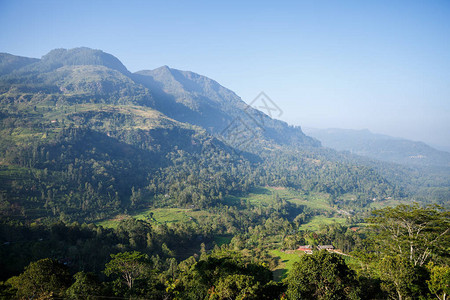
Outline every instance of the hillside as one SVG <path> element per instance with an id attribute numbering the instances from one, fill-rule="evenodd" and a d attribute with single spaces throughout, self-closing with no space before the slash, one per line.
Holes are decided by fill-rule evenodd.
<path id="1" fill-rule="evenodd" d="M 354 154 L 364 156 L 383 161 L 392 162 L 407 165 L 450 167 L 450 153 L 437 150 L 422 142 L 411 141 L 406 139 L 396 138 L 387 135 L 375 134 L 367 130 L 329 129 L 311 129 L 309 128 L 304 130 L 310 135 L 321 141 L 323 145 L 340 151 L 349 151 Z"/>
<path id="2" fill-rule="evenodd" d="M 390 165 L 378 170 L 351 157 L 321 147 L 318 141 L 305 135 L 299 127 L 292 127 L 249 106 L 234 93 L 213 80 L 192 72 L 175 70 L 165 66 L 152 71 L 144 71 L 130 74 L 118 59 L 99 50 L 78 48 L 69 50 L 59 49 L 51 51 L 40 60 L 9 57 L 7 61 L 19 63 L 0 78 L 0 202 L 2 216 L 10 218 L 36 219 L 43 218 L 89 221 L 102 219 L 132 210 L 154 207 L 175 207 L 195 209 L 205 209 L 230 205 L 227 199 L 247 195 L 251 189 L 267 186 L 289 188 L 305 194 L 319 193 L 337 215 L 349 213 L 342 210 L 362 210 L 376 199 L 404 198 L 411 171 L 405 171 L 401 181 L 395 176 L 384 176 L 398 173 L 395 166 Z M 237 137 L 247 143 L 244 149 L 228 138 L 233 134 L 227 131 L 234 122 L 241 122 Z"/>
<path id="3" fill-rule="evenodd" d="M 226 135 L 226 129 L 235 121 L 246 131 L 250 138 L 254 137 L 267 146 L 267 142 L 273 142 L 284 145 L 311 146 L 317 147 L 321 143 L 305 135 L 299 127 L 293 127 L 282 121 L 273 119 L 266 114 L 248 105 L 232 91 L 225 88 L 215 81 L 195 73 L 187 71 L 181 71 L 164 66 L 154 70 L 140 71 L 134 74 L 134 78 L 152 91 L 155 99 L 156 108 L 171 117 L 180 121 L 198 125 L 204 128 L 213 134 Z"/>
<path id="4" fill-rule="evenodd" d="M 7 53 L 0 53 L 0 76 L 6 74 L 10 73 L 14 71 L 22 68 L 30 64 L 40 61 L 37 59 L 24 57 L 12 55 Z"/>

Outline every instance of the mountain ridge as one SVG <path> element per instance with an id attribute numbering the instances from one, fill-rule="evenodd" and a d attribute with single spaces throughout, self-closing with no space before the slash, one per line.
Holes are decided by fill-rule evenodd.
<path id="1" fill-rule="evenodd" d="M 6 74 L 7 74 L 23 67 L 27 65 L 35 63 L 39 61 L 39 59 L 20 56 L 13 55 L 8 53 L 0 53 L 0 76 Z"/>
<path id="2" fill-rule="evenodd" d="M 144 70 L 134 73 L 136 80 L 151 90 L 161 101 L 156 104 L 158 109 L 170 116 L 181 121 L 195 124 L 203 127 L 213 134 L 221 134 L 235 119 L 240 121 L 258 136 L 269 139 L 281 144 L 293 144 L 317 147 L 320 143 L 304 134 L 300 127 L 289 126 L 286 122 L 274 119 L 247 104 L 234 92 L 222 86 L 217 82 L 209 78 L 190 71 L 182 71 L 165 66 L 152 70 Z"/>
<path id="3" fill-rule="evenodd" d="M 36 84 L 51 90 L 56 88 L 68 94 L 75 92 L 75 94 L 85 91 L 96 94 L 95 97 L 101 99 L 103 95 L 107 94 L 117 86 L 122 87 L 122 92 L 117 94 L 114 103 L 126 103 L 120 97 L 131 98 L 131 103 L 139 103 L 152 106 L 174 119 L 200 126 L 217 136 L 221 136 L 236 119 L 242 122 L 242 127 L 248 129 L 250 138 L 258 140 L 263 144 L 273 141 L 279 144 L 292 144 L 317 147 L 321 143 L 304 134 L 300 127 L 289 126 L 286 122 L 274 119 L 248 105 L 237 95 L 214 80 L 193 72 L 174 69 L 165 66 L 152 70 L 146 70 L 130 73 L 122 63 L 114 56 L 105 52 L 84 47 L 70 49 L 54 49 L 39 59 L 3 76 L 11 82 L 30 82 L 32 90 L 36 90 Z M 109 79 L 104 76 L 102 80 L 91 78 L 99 76 L 94 72 L 95 66 L 101 66 L 120 73 L 126 77 L 114 76 L 113 71 L 103 72 L 108 73 Z M 149 89 L 146 99 L 137 99 L 128 91 Z M 74 81 L 70 81 L 68 76 L 80 70 L 85 70 Z M 101 68 L 97 68 L 97 73 L 101 72 Z M 258 123 L 254 120 L 263 121 Z M 124 82 L 130 80 L 134 82 Z"/>
<path id="4" fill-rule="evenodd" d="M 420 141 L 414 141 L 382 134 L 373 133 L 367 129 L 359 130 L 332 128 L 325 129 L 309 128 L 305 128 L 305 132 L 314 137 L 322 141 L 323 145 L 340 151 L 349 151 L 355 154 L 365 156 L 383 161 L 398 163 L 405 165 L 418 165 L 427 166 L 450 167 L 450 153 L 436 149 Z"/>
<path id="5" fill-rule="evenodd" d="M 24 218 L 69 216 L 73 220 L 94 220 L 110 215 L 155 205 L 202 209 L 218 205 L 229 205 L 228 195 L 244 195 L 256 186 L 277 186 L 299 190 L 305 193 L 322 193 L 330 205 L 359 207 L 363 208 L 375 199 L 404 196 L 403 188 L 383 175 L 388 173 L 360 163 L 351 157 L 322 147 L 318 141 L 304 134 L 301 129 L 275 119 L 247 104 L 236 94 L 210 78 L 188 71 L 181 71 L 164 66 L 158 69 L 133 73 L 126 72 L 116 60 L 99 50 L 79 48 L 75 50 L 55 50 L 45 59 L 33 63 L 23 62 L 24 66 L 0 77 L 0 206 L 4 208 L 1 212 L 10 215 L 22 214 Z M 352 194 L 353 203 L 343 196 Z M 237 133 L 230 130 L 237 124 Z M 441 194 L 445 197 L 446 189 Z"/>
<path id="6" fill-rule="evenodd" d="M 87 47 L 79 47 L 77 48 L 68 49 L 62 48 L 54 49 L 42 56 L 41 59 L 16 56 L 12 54 L 6 53 L 6 55 L 17 58 L 32 60 L 30 63 L 14 68 L 15 73 L 23 73 L 50 72 L 63 66 L 86 65 L 101 65 L 128 75 L 130 73 L 120 60 L 114 56 L 101 50 L 92 49 Z M 0 74 L 4 75 L 8 72 L 0 73 Z"/>

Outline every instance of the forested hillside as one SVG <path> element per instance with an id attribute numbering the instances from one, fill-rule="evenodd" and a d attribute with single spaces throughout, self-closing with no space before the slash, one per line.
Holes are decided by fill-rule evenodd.
<path id="1" fill-rule="evenodd" d="M 376 198 L 380 199 L 405 196 L 401 186 L 368 167 L 359 166 L 357 162 L 321 150 L 317 141 L 304 135 L 300 128 L 291 127 L 249 107 L 234 93 L 220 86 L 217 82 L 191 72 L 184 72 L 163 67 L 153 71 L 146 71 L 130 74 L 117 58 L 98 50 L 79 48 L 70 50 L 59 49 L 52 51 L 40 60 L 29 61 L 0 77 L 1 138 L 2 215 L 31 218 L 49 217 L 59 219 L 62 215 L 70 220 L 95 220 L 130 209 L 155 205 L 160 202 L 174 206 L 203 208 L 220 204 L 228 194 L 238 195 L 247 193 L 251 187 L 268 185 L 294 188 L 306 192 L 325 192 L 335 199 L 348 193 L 357 194 L 361 202 L 366 204 Z M 249 130 L 259 132 L 244 153 L 223 137 L 223 129 L 235 119 L 253 120 L 256 114 L 263 125 L 254 123 Z M 2 62 L 5 70 L 11 69 L 17 61 L 6 55 Z"/>
<path id="2" fill-rule="evenodd" d="M 448 203 L 450 192 L 450 177 L 446 169 L 416 168 L 368 159 L 322 147 L 319 141 L 304 134 L 301 128 L 291 126 L 249 106 L 234 93 L 213 80 L 192 72 L 176 70 L 165 66 L 151 71 L 129 72 L 117 58 L 100 50 L 78 48 L 69 50 L 55 49 L 40 59 L 30 59 L 7 54 L 0 54 L 0 240 L 1 296 L 7 298 L 61 298 L 80 299 L 102 297 L 151 299 L 333 299 L 385 299 L 399 294 L 404 299 L 420 299 L 448 293 L 443 274 L 448 274 Z M 404 231 L 393 243 L 385 224 L 398 224 Z M 404 254 L 413 243 L 423 257 Z M 410 224 L 420 228 L 415 238 L 407 234 Z M 235 133 L 229 133 L 236 121 L 241 126 Z M 304 255 L 304 249 L 314 249 L 313 256 Z M 325 245 L 329 251 L 315 251 Z"/>

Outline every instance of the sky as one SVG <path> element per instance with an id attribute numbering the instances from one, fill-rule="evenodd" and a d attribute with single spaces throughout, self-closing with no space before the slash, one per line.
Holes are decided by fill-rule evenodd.
<path id="1" fill-rule="evenodd" d="M 279 118 L 293 125 L 321 128 L 369 129 L 374 132 L 426 142 L 440 149 L 450 151 L 450 0 L 368 1 L 241 1 L 116 1 L 112 0 L 44 1 L 0 0 L 0 51 L 23 56 L 40 58 L 54 48 L 71 48 L 84 46 L 105 51 L 119 58 L 131 72 L 168 65 L 172 68 L 192 71 L 209 77 L 235 92 L 248 104 L 263 90 L 284 112 Z"/>

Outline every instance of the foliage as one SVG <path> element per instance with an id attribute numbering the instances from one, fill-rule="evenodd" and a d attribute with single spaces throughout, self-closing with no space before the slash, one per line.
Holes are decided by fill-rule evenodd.
<path id="1" fill-rule="evenodd" d="M 265 288 L 272 278 L 272 274 L 267 268 L 260 264 L 252 263 L 241 257 L 236 252 L 224 252 L 219 250 L 209 256 L 203 257 L 203 259 L 192 265 L 189 269 L 182 272 L 180 277 L 172 289 L 179 298 L 184 299 L 205 299 L 209 297 L 211 299 L 227 299 L 236 297 L 239 299 L 261 299 L 267 291 Z"/>
<path id="2" fill-rule="evenodd" d="M 403 257 L 399 256 L 388 256 L 383 258 L 378 267 L 378 272 L 380 273 L 380 277 L 383 281 L 381 285 L 382 289 L 386 291 L 391 297 L 401 299 L 414 299 L 418 297 L 423 293 L 427 293 L 423 286 L 425 282 L 427 274 L 422 273 L 423 269 L 419 266 L 414 266 L 410 261 Z"/>
<path id="3" fill-rule="evenodd" d="M 331 254 L 323 250 L 310 255 L 305 255 L 301 257 L 299 262 L 295 263 L 293 269 L 289 274 L 286 280 L 287 286 L 286 296 L 290 299 L 358 299 L 357 292 L 358 287 L 355 275 L 348 267 L 342 258 L 336 254 Z"/>
<path id="4" fill-rule="evenodd" d="M 258 284 L 252 276 L 244 275 L 229 275 L 219 280 L 209 299 L 234 299 L 238 300 L 247 299 L 260 299 L 258 296 L 258 289 L 260 288 Z"/>
<path id="5" fill-rule="evenodd" d="M 17 290 L 16 297 L 23 298 L 33 298 L 57 296 L 62 296 L 65 290 L 70 285 L 70 276 L 67 267 L 52 259 L 43 259 L 32 263 L 31 263 L 26 267 L 24 272 L 18 276 L 13 277 L 8 280 L 7 283 Z"/>
<path id="6" fill-rule="evenodd" d="M 431 263 L 427 266 L 430 271 L 430 280 L 426 281 L 430 290 L 438 299 L 443 300 L 447 299 L 447 298 L 450 293 L 450 269 L 448 265 L 443 266 L 435 265 Z"/>
<path id="7" fill-rule="evenodd" d="M 445 257 L 450 243 L 450 234 L 449 236 L 450 225 L 449 212 L 438 206 L 430 206 L 422 207 L 417 204 L 412 205 L 400 205 L 394 208 L 390 207 L 372 212 L 374 216 L 367 220 L 374 225 L 376 232 L 375 239 L 379 246 L 378 251 L 387 255 L 399 255 L 407 259 L 415 266 L 423 266 L 430 259 L 440 257 Z"/>
<path id="8" fill-rule="evenodd" d="M 72 299 L 90 299 L 88 300 L 95 299 L 102 294 L 102 287 L 101 283 L 95 274 L 93 273 L 77 272 L 73 277 L 75 281 L 66 291 L 67 298 Z"/>
<path id="9" fill-rule="evenodd" d="M 111 254 L 111 261 L 107 263 L 105 269 L 104 273 L 108 276 L 112 275 L 121 276 L 125 281 L 129 289 L 132 289 L 134 284 L 135 280 L 140 278 L 149 272 L 150 267 L 149 264 L 148 256 L 136 251 L 131 252 L 124 252 L 116 254 Z"/>

